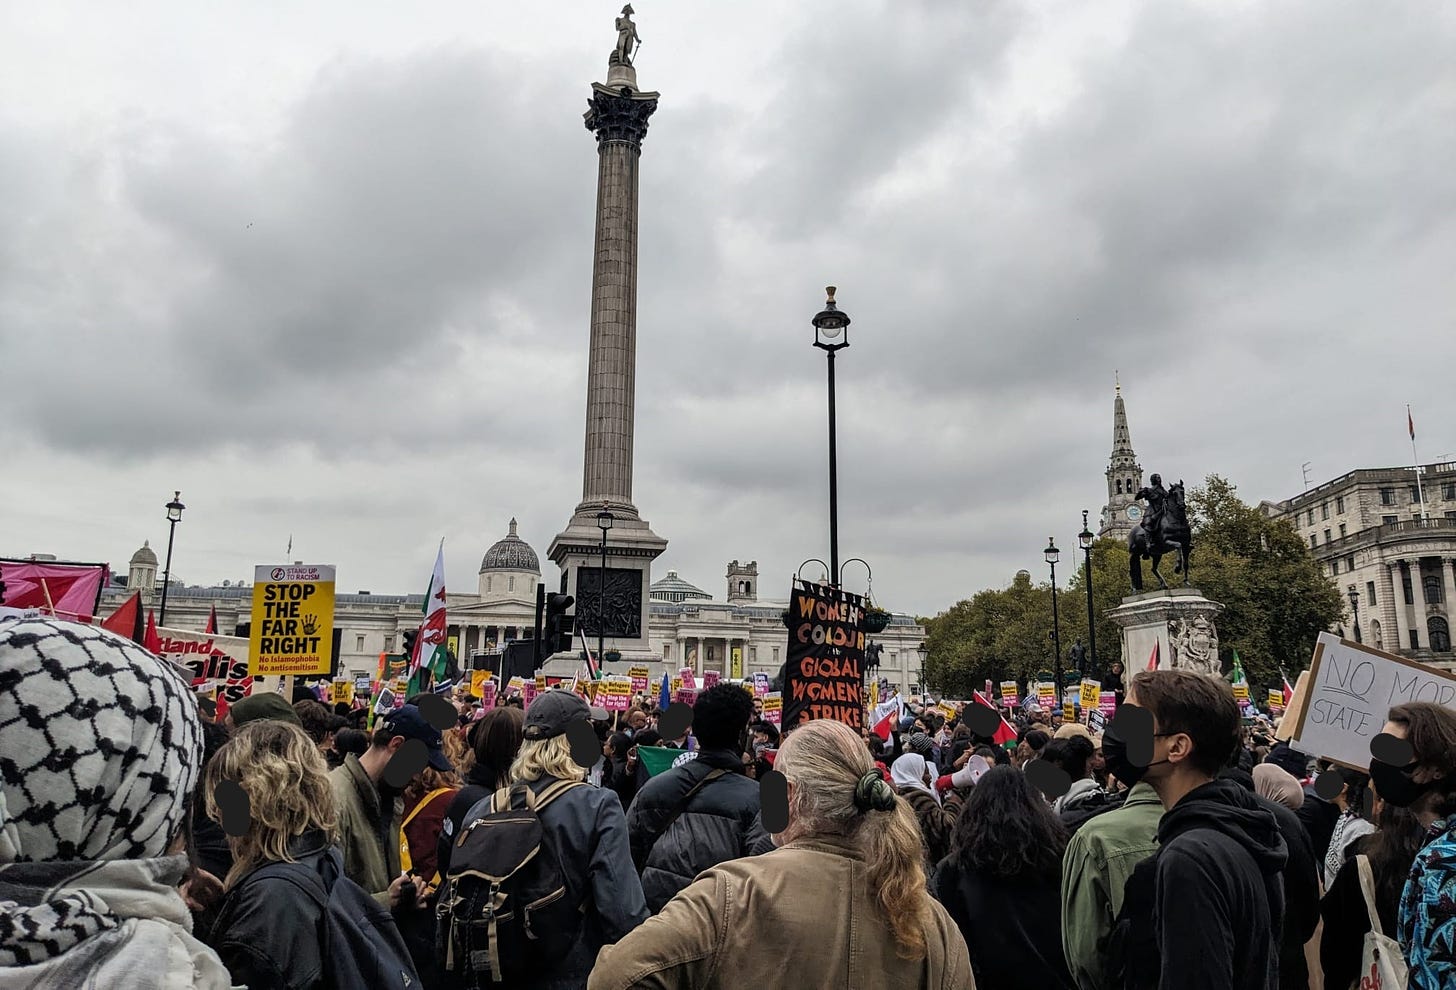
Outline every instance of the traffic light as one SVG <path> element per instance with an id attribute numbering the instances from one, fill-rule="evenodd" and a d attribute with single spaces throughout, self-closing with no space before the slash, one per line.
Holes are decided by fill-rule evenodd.
<path id="1" fill-rule="evenodd" d="M 415 645 L 419 635 L 419 628 L 414 628 L 405 630 L 402 635 L 403 643 L 403 655 L 408 658 L 413 658 L 415 650 Z"/>
<path id="2" fill-rule="evenodd" d="M 547 596 L 544 640 L 547 654 L 554 654 L 569 650 L 573 633 L 573 618 L 565 612 L 575 603 L 572 596 L 558 593 Z"/>

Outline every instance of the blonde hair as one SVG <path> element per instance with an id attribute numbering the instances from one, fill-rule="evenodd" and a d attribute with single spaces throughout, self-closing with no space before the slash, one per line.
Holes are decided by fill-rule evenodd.
<path id="1" fill-rule="evenodd" d="M 800 726 L 786 737 L 774 765 L 791 783 L 790 800 L 791 823 L 781 842 L 821 835 L 843 836 L 855 842 L 865 858 L 867 886 L 876 897 L 897 944 L 897 954 L 906 959 L 922 958 L 926 952 L 925 932 L 931 922 L 931 908 L 923 862 L 923 842 L 917 821 L 907 802 L 896 798 L 892 810 L 862 810 L 855 805 L 855 791 L 862 776 L 876 769 L 864 743 L 848 726 L 832 720 L 814 720 Z"/>
<path id="2" fill-rule="evenodd" d="M 243 836 L 227 836 L 235 861 L 224 882 L 229 887 L 249 871 L 268 862 L 294 862 L 288 851 L 289 840 L 313 830 L 323 830 L 331 843 L 337 839 L 337 820 L 327 766 L 316 744 L 302 729 L 290 723 L 270 719 L 252 721 L 239 728 L 208 763 L 205 778 L 206 812 L 214 821 L 222 821 L 214 797 L 216 786 L 224 780 L 235 781 L 249 799 L 249 825 Z"/>
<path id="3" fill-rule="evenodd" d="M 447 758 L 455 769 L 455 773 L 462 782 L 474 766 L 474 752 L 465 739 L 464 729 L 452 729 L 443 733 L 442 745 Z"/>
<path id="4" fill-rule="evenodd" d="M 509 775 L 512 782 L 527 782 L 549 777 L 560 779 L 582 779 L 585 771 L 572 758 L 570 740 L 563 734 L 544 740 L 524 740 L 511 766 Z"/>

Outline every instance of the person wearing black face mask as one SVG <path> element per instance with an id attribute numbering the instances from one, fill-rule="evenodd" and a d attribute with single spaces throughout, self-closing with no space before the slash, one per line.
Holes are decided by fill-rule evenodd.
<path id="1" fill-rule="evenodd" d="M 1414 990 L 1456 987 L 1456 915 L 1449 906 L 1456 902 L 1456 712 L 1432 703 L 1422 702 L 1392 707 L 1382 734 L 1394 737 L 1395 746 L 1383 748 L 1372 742 L 1371 780 L 1378 796 L 1388 804 L 1409 809 L 1426 832 L 1426 842 L 1416 857 L 1403 893 L 1398 917 L 1397 938 L 1405 950 L 1409 969 L 1408 986 Z M 1392 750 L 1408 750 L 1410 758 L 1397 766 L 1374 755 L 1379 748 L 1389 758 Z"/>
<path id="2" fill-rule="evenodd" d="M 1124 903 L 1106 950 L 1113 985 L 1186 990 L 1275 990 L 1279 984 L 1279 944 L 1285 905 L 1282 874 L 1287 858 L 1286 846 L 1273 816 L 1236 782 L 1215 778 L 1240 743 L 1240 714 L 1229 685 L 1217 677 L 1177 669 L 1138 673 L 1132 680 L 1125 708 L 1142 706 L 1151 717 L 1151 733 L 1145 720 L 1139 738 L 1108 733 L 1103 740 L 1104 755 L 1113 774 L 1147 780 L 1166 810 L 1158 826 L 1158 853 L 1135 868 L 1124 890 Z M 1126 725 L 1122 710 L 1114 724 Z"/>

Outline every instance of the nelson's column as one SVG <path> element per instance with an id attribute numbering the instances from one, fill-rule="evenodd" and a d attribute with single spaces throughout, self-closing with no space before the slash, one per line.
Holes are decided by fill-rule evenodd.
<path id="1" fill-rule="evenodd" d="M 606 652 L 619 651 L 622 660 L 603 666 L 622 673 L 629 663 L 661 658 L 652 655 L 647 634 L 651 562 L 665 550 L 667 541 L 653 533 L 632 500 L 635 385 L 639 165 L 641 146 L 660 94 L 639 90 L 632 58 L 638 41 L 630 4 L 616 20 L 618 41 L 609 58 L 607 83 L 594 83 L 584 124 L 597 135 L 598 167 L 582 500 L 564 531 L 553 539 L 547 554 L 562 570 L 562 589 L 575 597 L 576 628 L 583 632 L 593 653 L 597 647 L 598 614 L 602 615 Z M 583 639 L 578 632 L 570 655 L 560 653 L 547 662 L 547 672 L 574 673 Z M 608 522 L 604 600 L 601 563 L 602 523 Z"/>

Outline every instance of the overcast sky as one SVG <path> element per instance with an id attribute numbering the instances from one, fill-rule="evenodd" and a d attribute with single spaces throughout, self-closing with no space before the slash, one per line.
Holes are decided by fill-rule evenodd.
<path id="1" fill-rule="evenodd" d="M 1104 501 L 1115 368 L 1120 370 L 1139 460 L 1169 480 L 1226 474 L 1249 500 L 1284 498 L 1352 468 L 1410 462 L 1404 403 L 1412 402 L 1423 460 L 1456 453 L 1456 59 L 1456 6 L 1411 2 L 883 2 L 639 0 L 639 83 L 662 94 L 642 156 L 635 502 L 670 547 L 658 564 L 721 596 L 727 560 L 758 560 L 765 594 L 782 596 L 800 559 L 827 556 L 825 367 L 808 322 L 832 282 L 854 325 L 839 362 L 841 553 L 873 562 L 876 598 L 893 609 L 930 614 L 1027 566 L 1040 576 L 1046 535 L 1071 548 L 1085 507 L 1095 520 Z M 541 556 L 580 498 L 596 151 L 580 115 L 613 45 L 616 2 L 148 2 L 118 6 L 51 0 L 0 8 L 0 373 L 0 552 L 125 563 L 144 539 L 165 550 L 164 504 L 178 488 L 189 511 L 178 530 L 174 575 L 192 584 L 251 577 L 252 565 L 292 558 L 338 565 L 340 591 L 421 592 L 442 535 L 451 587 L 473 589 L 481 555 L 515 517 Z"/>

